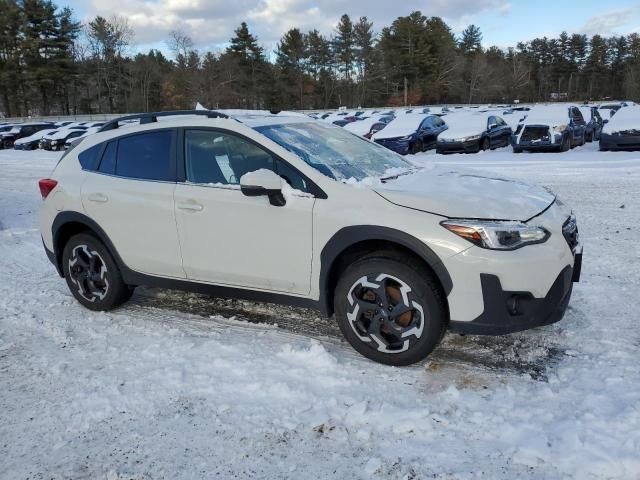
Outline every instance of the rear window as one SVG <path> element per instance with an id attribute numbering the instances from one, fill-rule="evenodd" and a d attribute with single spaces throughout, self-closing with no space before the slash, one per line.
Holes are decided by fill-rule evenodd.
<path id="1" fill-rule="evenodd" d="M 110 141 L 107 145 L 102 156 L 99 169 L 100 172 L 108 174 L 115 174 L 116 166 L 116 155 L 117 141 Z"/>
<path id="2" fill-rule="evenodd" d="M 117 151 L 116 175 L 124 177 L 149 180 L 172 181 L 174 176 L 171 171 L 171 150 L 173 131 L 167 130 L 134 135 L 119 139 Z"/>
<path id="3" fill-rule="evenodd" d="M 97 166 L 98 156 L 102 147 L 102 144 L 98 144 L 85 150 L 78 155 L 78 159 L 83 169 L 88 170 L 95 170 L 96 166 Z"/>

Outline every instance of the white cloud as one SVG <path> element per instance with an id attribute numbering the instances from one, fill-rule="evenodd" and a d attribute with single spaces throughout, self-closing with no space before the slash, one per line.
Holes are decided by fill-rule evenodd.
<path id="1" fill-rule="evenodd" d="M 600 14 L 599 14 L 588 19 L 580 29 L 581 32 L 590 35 L 598 34 L 602 36 L 607 36 L 628 32 L 620 30 L 634 18 L 634 14 L 639 9 L 635 8 L 627 8 L 625 9 L 614 10 Z"/>
<path id="2" fill-rule="evenodd" d="M 73 0 L 86 19 L 98 15 L 109 17 L 115 14 L 128 18 L 136 34 L 135 40 L 139 44 L 150 44 L 167 40 L 170 30 L 181 29 L 190 35 L 198 46 L 210 46 L 227 42 L 242 21 L 247 21 L 252 32 L 258 35 L 260 42 L 268 48 L 273 48 L 284 32 L 293 27 L 298 27 L 305 31 L 315 28 L 326 34 L 331 34 L 342 13 L 348 13 L 354 20 L 361 16 L 366 16 L 373 22 L 376 31 L 389 24 L 398 16 L 405 15 L 416 9 L 429 16 L 442 16 L 456 28 L 460 25 L 472 23 L 474 15 L 488 11 L 499 14 L 508 13 L 512 0 L 432 0 L 428 2 L 421 0 L 405 0 L 400 8 L 387 0 L 302 0 L 111 0 L 93 0 L 89 3 Z"/>

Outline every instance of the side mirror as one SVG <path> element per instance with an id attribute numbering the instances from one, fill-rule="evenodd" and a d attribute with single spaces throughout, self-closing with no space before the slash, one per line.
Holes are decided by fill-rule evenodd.
<path id="1" fill-rule="evenodd" d="M 489 124 L 489 130 L 493 130 L 493 129 L 497 128 L 497 124 L 493 123 L 491 124 Z"/>
<path id="2" fill-rule="evenodd" d="M 609 123 L 609 119 L 603 119 L 603 124 L 605 124 Z"/>
<path id="3" fill-rule="evenodd" d="M 282 190 L 283 181 L 281 177 L 271 170 L 264 169 L 260 169 L 255 171 L 244 174 L 240 179 L 240 184 L 242 193 L 247 196 L 268 196 L 270 204 L 276 206 L 284 206 L 286 203 Z"/>

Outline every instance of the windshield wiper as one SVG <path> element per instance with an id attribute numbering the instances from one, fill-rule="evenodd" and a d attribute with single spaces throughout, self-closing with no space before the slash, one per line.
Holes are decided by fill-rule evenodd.
<path id="1" fill-rule="evenodd" d="M 421 168 L 415 167 L 399 173 L 397 174 L 391 175 L 386 177 L 380 178 L 380 181 L 383 182 L 396 179 L 401 176 L 404 176 L 412 174 L 420 170 L 420 169 Z"/>

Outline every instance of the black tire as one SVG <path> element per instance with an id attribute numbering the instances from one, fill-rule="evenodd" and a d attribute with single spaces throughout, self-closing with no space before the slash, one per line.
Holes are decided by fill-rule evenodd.
<path id="1" fill-rule="evenodd" d="M 522 149 L 518 147 L 515 147 L 514 145 L 513 149 L 513 153 L 517 154 L 522 153 Z"/>
<path id="2" fill-rule="evenodd" d="M 429 272 L 417 265 L 414 258 L 391 251 L 379 251 L 363 257 L 347 267 L 339 279 L 334 296 L 334 306 L 337 322 L 344 336 L 354 349 L 371 360 L 388 365 L 405 366 L 421 361 L 428 356 L 441 340 L 447 325 L 446 301 L 440 288 Z"/>
<path id="3" fill-rule="evenodd" d="M 486 137 L 480 141 L 480 149 L 483 151 L 489 150 L 491 147 L 491 143 L 489 138 L 487 137 Z"/>
<path id="4" fill-rule="evenodd" d="M 422 141 L 418 139 L 410 145 L 410 152 L 411 154 L 415 154 L 419 153 L 423 151 L 423 146 Z"/>
<path id="5" fill-rule="evenodd" d="M 585 142 L 589 142 L 589 143 L 593 142 L 594 138 L 594 132 L 589 132 L 591 133 L 585 133 Z"/>
<path id="6" fill-rule="evenodd" d="M 90 233 L 81 233 L 70 238 L 63 250 L 62 265 L 65 279 L 71 292 L 78 302 L 88 309 L 96 311 L 107 311 L 117 307 L 129 299 L 133 293 L 133 289 L 126 285 L 123 280 L 120 272 L 110 253 L 103 243 Z"/>
<path id="7" fill-rule="evenodd" d="M 560 151 L 563 152 L 569 151 L 572 147 L 571 145 L 571 141 L 569 136 L 567 136 L 563 142 L 560 148 Z"/>

